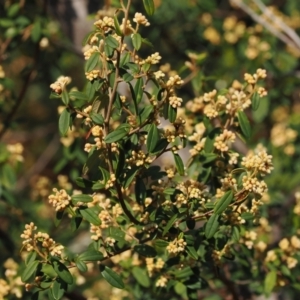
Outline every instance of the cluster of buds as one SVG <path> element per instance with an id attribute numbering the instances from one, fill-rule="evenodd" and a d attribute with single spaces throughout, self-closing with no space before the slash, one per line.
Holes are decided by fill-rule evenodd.
<path id="1" fill-rule="evenodd" d="M 176 238 L 171 242 L 170 242 L 166 249 L 167 250 L 169 254 L 177 254 L 184 251 L 187 244 L 184 240 L 183 238 Z"/>
<path id="2" fill-rule="evenodd" d="M 50 87 L 52 90 L 58 94 L 61 94 L 65 87 L 67 85 L 71 82 L 71 78 L 70 77 L 60 76 L 57 80 L 57 81 L 51 84 Z"/>
<path id="3" fill-rule="evenodd" d="M 20 237 L 24 240 L 23 245 L 28 252 L 32 251 L 37 250 L 41 253 L 51 254 L 53 256 L 58 256 L 60 257 L 64 248 L 62 245 L 58 244 L 46 233 L 38 232 L 36 233 L 37 228 L 32 221 L 30 224 L 26 224 L 25 226 L 25 230 L 23 232 Z M 42 252 L 39 251 L 42 250 Z"/>
<path id="4" fill-rule="evenodd" d="M 127 159 L 126 158 L 126 162 L 130 165 L 141 166 L 145 164 L 149 164 L 152 163 L 153 159 L 154 158 L 152 158 L 146 154 L 141 150 L 140 149 L 137 153 L 134 149 L 131 153 L 131 157 Z"/>
<path id="5" fill-rule="evenodd" d="M 59 190 L 55 188 L 54 187 L 53 191 L 55 194 L 56 195 L 51 195 L 48 197 L 50 205 L 51 204 L 52 204 L 56 211 L 61 211 L 65 209 L 70 203 L 71 199 L 70 195 L 67 194 L 66 190 L 63 189 Z"/>
<path id="6" fill-rule="evenodd" d="M 165 263 L 162 258 L 160 258 L 160 257 L 156 259 L 152 258 L 146 258 L 146 266 L 149 276 L 152 277 L 154 273 L 159 271 L 163 268 Z"/>

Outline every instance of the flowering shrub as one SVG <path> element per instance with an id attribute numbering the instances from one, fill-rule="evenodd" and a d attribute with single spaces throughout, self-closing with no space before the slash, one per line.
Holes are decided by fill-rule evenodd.
<path id="1" fill-rule="evenodd" d="M 57 230 L 48 233 L 43 230 L 43 222 L 28 222 L 20 235 L 24 262 L 20 267 L 10 257 L 5 263 L 5 279 L 0 280 L 0 296 L 25 297 L 30 294 L 31 299 L 59 299 L 65 298 L 96 299 L 116 299 L 154 299 L 167 295 L 173 299 L 209 299 L 212 294 L 224 299 L 229 293 L 232 299 L 248 298 L 252 295 L 269 294 L 286 286 L 297 289 L 300 238 L 296 226 L 293 233 L 274 242 L 266 210 L 270 199 L 267 178 L 273 171 L 273 158 L 262 143 L 246 148 L 247 142 L 253 136 L 252 117 L 260 108 L 269 92 L 265 88 L 268 72 L 261 67 L 234 80 L 227 86 L 199 89 L 201 69 L 204 57 L 190 52 L 183 72 L 177 72 L 161 62 L 163 58 L 145 37 L 142 31 L 152 23 L 140 11 L 133 14 L 131 0 L 118 2 L 118 7 L 105 15 L 99 14 L 92 31 L 87 37 L 83 48 L 85 85 L 82 89 L 73 84 L 71 76 L 60 76 L 50 85 L 52 101 L 60 101 L 58 127 L 65 150 L 62 166 L 54 167 L 60 171 L 72 159 L 78 160 L 69 178 L 61 174 L 56 185 L 46 177 L 40 177 L 34 184 L 33 198 L 45 198 L 48 202 L 47 211 L 54 219 Z M 10 196 L 6 191 L 12 188 L 14 171 L 23 160 L 21 144 L 3 145 L 1 181 L 4 188 L 3 198 L 8 201 Z M 225 42 L 232 44 L 243 38 L 246 25 L 235 18 L 229 17 L 224 20 Z M 290 146 L 289 153 L 297 136 L 296 130 L 290 129 L 288 135 L 279 139 L 276 131 L 284 131 L 288 126 L 285 120 L 279 120 L 270 133 L 273 146 Z M 214 45 L 219 44 L 221 39 L 208 14 L 203 14 L 201 20 L 207 27 L 202 36 Z M 143 0 L 143 8 L 150 17 L 154 14 L 155 8 L 153 0 Z M 293 209 L 295 224 L 299 224 L 299 193 L 296 193 L 296 204 Z M 182 90 L 192 83 L 194 95 L 188 98 Z M 262 61 L 267 58 L 268 47 L 261 41 Z M 253 41 L 245 55 L 254 58 Z M 33 38 L 33 42 L 41 42 L 43 37 Z M 9 84 L 4 80 L 4 88 L 9 92 Z M 154 51 L 144 55 L 145 47 Z"/>

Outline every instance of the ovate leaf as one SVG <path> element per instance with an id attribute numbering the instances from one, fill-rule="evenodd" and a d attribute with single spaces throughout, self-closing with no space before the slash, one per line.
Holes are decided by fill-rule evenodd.
<path id="1" fill-rule="evenodd" d="M 77 259 L 75 262 L 76 265 L 79 270 L 79 271 L 84 272 L 86 272 L 88 269 L 87 265 L 82 261 Z"/>
<path id="2" fill-rule="evenodd" d="M 117 35 L 122 36 L 122 31 L 120 27 L 118 19 L 116 15 L 114 15 L 114 21 L 115 31 Z"/>
<path id="3" fill-rule="evenodd" d="M 94 123 L 98 125 L 102 125 L 104 123 L 104 119 L 102 115 L 99 113 L 92 112 L 90 115 L 91 118 Z"/>
<path id="4" fill-rule="evenodd" d="M 54 299 L 57 300 L 61 299 L 66 291 L 68 286 L 64 281 L 59 278 L 57 278 L 54 282 L 51 288 L 51 292 Z"/>
<path id="5" fill-rule="evenodd" d="M 252 108 L 255 112 L 259 107 L 260 101 L 260 97 L 258 93 L 256 91 L 252 97 Z"/>
<path id="6" fill-rule="evenodd" d="M 27 256 L 25 262 L 26 266 L 27 265 L 34 261 L 37 255 L 38 254 L 34 251 L 30 251 Z"/>
<path id="7" fill-rule="evenodd" d="M 220 216 L 216 214 L 212 214 L 206 224 L 205 231 L 205 235 L 207 239 L 212 238 L 218 229 L 219 225 L 218 219 L 219 217 Z"/>
<path id="8" fill-rule="evenodd" d="M 83 208 L 85 209 L 80 209 L 79 212 L 83 218 L 84 219 L 88 222 L 92 224 L 97 226 L 101 225 L 101 222 L 98 216 L 98 215 L 93 208 Z"/>
<path id="9" fill-rule="evenodd" d="M 136 245 L 134 248 L 135 251 L 139 254 L 145 257 L 155 257 L 157 254 L 156 250 L 152 247 L 146 244 L 142 244 L 140 245 Z"/>
<path id="10" fill-rule="evenodd" d="M 92 71 L 97 65 L 99 60 L 99 56 L 100 56 L 99 52 L 94 52 L 96 53 L 93 53 L 87 61 L 85 67 L 85 71 L 88 72 Z"/>
<path id="11" fill-rule="evenodd" d="M 232 191 L 228 191 L 221 197 L 223 198 L 218 199 L 214 207 L 214 213 L 220 215 L 226 209 L 233 199 L 233 193 Z"/>
<path id="12" fill-rule="evenodd" d="M 142 43 L 142 39 L 140 34 L 139 33 L 135 33 L 131 35 L 132 43 L 135 49 L 138 50 L 140 49 Z"/>
<path id="13" fill-rule="evenodd" d="M 110 47 L 113 48 L 117 48 L 119 45 L 118 41 L 110 35 L 106 37 L 105 40 L 106 44 Z"/>
<path id="14" fill-rule="evenodd" d="M 148 275 L 145 269 L 143 269 L 139 267 L 135 267 L 132 269 L 132 273 L 134 277 L 140 285 L 146 288 L 150 287 L 150 280 Z"/>
<path id="15" fill-rule="evenodd" d="M 71 198 L 73 204 L 77 204 L 75 203 L 80 202 L 86 203 L 94 201 L 93 200 L 93 198 L 91 196 L 83 194 L 76 194 L 78 195 L 73 195 Z"/>
<path id="16" fill-rule="evenodd" d="M 238 114 L 238 119 L 240 126 L 241 130 L 243 134 L 246 138 L 250 138 L 251 134 L 251 126 L 249 121 L 245 113 L 241 111 L 239 111 Z"/>
<path id="17" fill-rule="evenodd" d="M 62 92 L 62 102 L 67 106 L 69 102 L 69 97 L 68 92 L 64 89 Z"/>
<path id="18" fill-rule="evenodd" d="M 113 131 L 108 134 L 105 138 L 104 141 L 107 143 L 111 143 L 116 142 L 120 140 L 127 135 L 130 129 L 130 125 L 128 124 L 121 124 L 120 126 Z"/>
<path id="19" fill-rule="evenodd" d="M 96 250 L 89 250 L 84 252 L 79 255 L 78 259 L 82 261 L 99 261 L 103 259 L 103 254 L 100 252 Z"/>
<path id="20" fill-rule="evenodd" d="M 66 107 L 61 114 L 59 118 L 59 130 L 62 136 L 66 135 L 67 132 L 69 128 L 70 124 L 71 115 L 68 109 Z"/>
<path id="21" fill-rule="evenodd" d="M 153 15 L 155 10 L 154 1 L 152 0 L 143 0 L 143 3 L 145 10 L 148 15 Z"/>
<path id="22" fill-rule="evenodd" d="M 183 162 L 181 158 L 178 154 L 173 153 L 174 160 L 175 162 L 176 168 L 179 174 L 182 176 L 184 175 L 184 166 Z"/>
<path id="23" fill-rule="evenodd" d="M 169 230 L 173 225 L 177 219 L 178 215 L 179 214 L 175 214 L 168 222 L 165 227 L 163 231 L 163 235 L 162 233 L 163 237 Z"/>
<path id="24" fill-rule="evenodd" d="M 24 283 L 25 282 L 30 279 L 30 278 L 36 271 L 38 267 L 39 263 L 39 261 L 35 260 L 33 261 L 31 261 L 27 266 L 23 272 L 21 276 L 21 279 Z"/>
<path id="25" fill-rule="evenodd" d="M 267 275 L 264 282 L 264 289 L 265 293 L 267 296 L 270 295 L 270 294 L 274 288 L 276 284 L 277 278 L 277 274 L 276 270 L 271 270 Z"/>
<path id="26" fill-rule="evenodd" d="M 121 289 L 124 289 L 124 284 L 121 278 L 118 274 L 108 267 L 106 266 L 100 265 L 100 270 L 102 275 L 107 282 L 114 287 Z"/>
<path id="27" fill-rule="evenodd" d="M 151 124 L 150 129 L 148 133 L 146 145 L 149 153 L 153 153 L 154 150 L 159 140 L 159 131 L 156 125 L 155 124 Z"/>
<path id="28" fill-rule="evenodd" d="M 73 277 L 67 267 L 62 263 L 58 260 L 53 258 L 52 263 L 53 268 L 57 274 L 64 282 L 68 284 L 72 284 L 73 282 Z"/>

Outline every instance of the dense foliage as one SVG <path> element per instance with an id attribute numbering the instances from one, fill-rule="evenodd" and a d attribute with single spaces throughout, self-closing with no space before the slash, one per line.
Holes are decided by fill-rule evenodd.
<path id="1" fill-rule="evenodd" d="M 287 299 L 295 297 L 299 289 L 300 209 L 299 178 L 299 96 L 297 63 L 300 51 L 299 37 L 296 32 L 300 23 L 300 8 L 296 0 L 277 6 L 266 6 L 260 1 L 174 1 L 170 0 L 114 1 L 96 14 L 93 27 L 83 42 L 83 58 L 63 37 L 58 24 L 49 13 L 47 2 L 31 1 L 6 1 L 0 11 L 0 139 L 1 268 L 0 299 L 157 299 L 161 296 L 178 299 L 251 299 L 257 295 L 281 294 Z"/>

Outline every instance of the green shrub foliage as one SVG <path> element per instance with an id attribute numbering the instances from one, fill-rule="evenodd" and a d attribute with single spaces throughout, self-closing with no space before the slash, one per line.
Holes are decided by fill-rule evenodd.
<path id="1" fill-rule="evenodd" d="M 299 232 L 300 198 L 297 188 L 299 173 L 294 172 L 297 179 L 291 182 L 291 168 L 298 169 L 290 160 L 298 153 L 297 134 L 299 107 L 290 116 L 288 106 L 282 103 L 274 107 L 268 100 L 282 94 L 272 78 L 293 68 L 296 50 L 281 49 L 278 55 L 269 51 L 277 38 L 268 35 L 261 25 L 248 24 L 231 14 L 222 20 L 212 20 L 217 4 L 212 1 L 202 7 L 195 1 L 182 2 L 144 0 L 139 4 L 120 0 L 115 2 L 115 8 L 98 12 L 92 29 L 83 44 L 84 68 L 70 62 L 62 54 L 60 64 L 71 65 L 68 76 L 59 76 L 51 85 L 50 108 L 59 105 L 58 130 L 63 147 L 51 171 L 59 174 L 55 184 L 46 176 L 40 176 L 32 184 L 31 201 L 21 199 L 14 187 L 18 185 L 17 177 L 22 173 L 23 147 L 21 143 L 10 143 L 9 138 L 2 143 L 0 155 L 1 205 L 11 216 L 12 235 L 17 232 L 17 244 L 21 244 L 22 263 L 17 257 L 14 241 L 5 231 L 0 237 L 6 249 L 0 288 L 0 299 L 64 299 L 159 299 L 164 296 L 173 299 L 224 299 L 228 294 L 233 299 L 248 299 L 252 295 L 269 295 L 274 291 L 294 295 L 299 287 Z M 0 104 L 6 117 L 1 125 L 0 135 L 5 136 L 18 123 L 12 121 L 30 84 L 42 85 L 35 73 L 44 48 L 50 47 L 55 26 L 41 13 L 39 17 L 21 14 L 24 3 L 6 1 L 4 18 L 0 19 L 3 63 L 0 69 Z M 167 23 L 179 9 L 189 13 L 187 27 L 194 17 L 190 8 L 204 9 L 194 36 L 206 43 L 207 52 L 186 51 L 184 67 L 177 67 L 174 55 L 170 57 L 172 65 L 168 64 L 168 49 L 158 45 L 155 36 L 160 25 L 167 44 L 172 28 L 164 28 L 160 21 L 164 11 Z M 36 48 L 32 65 L 25 70 L 24 84 L 17 95 L 6 68 L 4 53 L 13 53 L 10 63 L 25 55 L 19 47 Z M 285 190 L 293 199 L 284 222 L 290 226 L 276 234 L 271 230 L 272 213 L 284 195 Z M 203 70 L 204 66 L 215 66 L 214 57 L 218 51 L 224 51 L 224 64 L 215 70 Z M 52 77 L 59 74 L 51 65 L 41 76 Z M 269 121 L 270 131 L 268 135 L 261 132 L 262 120 Z M 283 92 L 294 89 L 294 79 L 287 81 Z M 176 35 L 190 46 L 190 36 Z M 54 43 L 50 52 L 54 56 L 59 46 Z M 283 190 L 278 178 L 289 182 Z M 232 44 L 241 44 L 235 56 Z M 287 61 L 274 63 L 272 55 Z M 175 20 L 174 29 L 183 24 L 182 20 Z M 228 74 L 235 69 L 226 81 L 219 73 Z M 243 66 L 236 66 L 234 59 L 245 62 Z M 173 10 L 167 11 L 166 5 L 174 5 Z"/>

